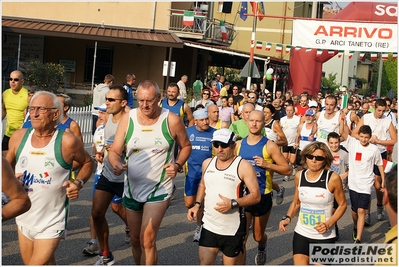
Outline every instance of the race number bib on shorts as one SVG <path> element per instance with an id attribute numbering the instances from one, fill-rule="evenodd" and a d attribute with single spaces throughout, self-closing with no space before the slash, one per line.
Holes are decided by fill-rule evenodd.
<path id="1" fill-rule="evenodd" d="M 301 224 L 308 227 L 312 227 L 316 226 L 316 223 L 323 222 L 325 222 L 325 211 L 323 210 L 318 210 L 302 208 L 300 210 L 299 217 Z"/>

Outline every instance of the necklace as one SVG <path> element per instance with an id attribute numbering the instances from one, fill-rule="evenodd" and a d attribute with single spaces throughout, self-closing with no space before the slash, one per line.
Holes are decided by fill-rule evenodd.
<path id="1" fill-rule="evenodd" d="M 39 137 L 48 137 L 53 135 L 54 133 L 54 131 L 50 133 L 45 135 L 40 135 L 35 133 L 36 136 Z"/>

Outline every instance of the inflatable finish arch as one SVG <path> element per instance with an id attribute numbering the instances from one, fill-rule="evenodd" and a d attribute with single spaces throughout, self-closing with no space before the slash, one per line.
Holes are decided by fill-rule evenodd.
<path id="1" fill-rule="evenodd" d="M 315 49 L 309 52 L 305 52 L 303 48 L 299 50 L 293 49 L 291 51 L 289 72 L 288 89 L 293 90 L 294 94 L 299 94 L 305 91 L 312 95 L 316 95 L 320 88 L 322 73 L 322 64 L 336 55 L 339 51 L 335 51 L 334 55 L 329 55 L 327 50 L 323 50 L 322 55 L 317 55 L 317 50 Z M 342 20 L 347 20 L 365 22 L 397 22 L 398 18 L 397 11 L 397 4 L 390 3 L 370 2 L 352 2 L 336 15 L 332 19 L 339 21 Z"/>

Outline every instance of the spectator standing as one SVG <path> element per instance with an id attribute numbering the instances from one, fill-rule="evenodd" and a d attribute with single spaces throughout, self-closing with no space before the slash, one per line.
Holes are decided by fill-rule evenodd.
<path id="1" fill-rule="evenodd" d="M 200 80 L 202 80 L 202 76 L 199 74 L 197 74 L 195 82 L 193 84 L 193 96 L 196 101 L 200 100 L 201 98 L 201 93 L 204 86 L 203 82 Z"/>
<path id="2" fill-rule="evenodd" d="M 132 73 L 130 73 L 126 75 L 126 82 L 123 86 L 125 90 L 126 90 L 128 94 L 128 98 L 127 107 L 131 109 L 134 108 L 134 99 L 133 86 L 136 80 L 136 76 Z M 100 105 L 102 103 L 101 101 Z"/>
<path id="3" fill-rule="evenodd" d="M 221 96 L 221 106 L 217 107 L 219 108 L 219 119 L 226 123 L 228 125 L 229 125 L 235 120 L 234 115 L 234 110 L 233 108 L 228 106 L 228 98 L 227 96 L 223 96 L 222 98 Z"/>
<path id="4" fill-rule="evenodd" d="M 93 94 L 92 113 L 92 134 L 93 136 L 96 129 L 96 126 L 98 118 L 98 110 L 94 109 L 94 107 L 99 106 L 103 103 L 104 103 L 106 95 L 109 90 L 109 86 L 113 85 L 114 80 L 114 76 L 110 74 L 107 74 L 104 79 L 104 82 L 97 85 L 93 90 Z"/>
<path id="5" fill-rule="evenodd" d="M 206 88 L 202 90 L 202 98 L 196 102 L 196 106 L 200 104 L 204 106 L 204 108 L 207 108 L 209 105 L 214 104 L 210 99 L 210 89 Z"/>
<path id="6" fill-rule="evenodd" d="M 228 92 L 230 89 L 231 84 L 230 83 L 226 81 L 220 91 L 220 96 L 223 96 L 221 97 L 226 96 L 226 97 L 228 96 Z"/>
<path id="7" fill-rule="evenodd" d="M 187 98 L 187 92 L 186 85 L 185 85 L 188 80 L 188 76 L 187 75 L 183 75 L 179 81 L 177 83 L 178 89 L 179 87 L 179 92 L 178 99 L 185 101 Z"/>

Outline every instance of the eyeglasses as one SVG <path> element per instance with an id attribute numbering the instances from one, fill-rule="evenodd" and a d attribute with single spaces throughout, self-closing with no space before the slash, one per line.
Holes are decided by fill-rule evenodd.
<path id="1" fill-rule="evenodd" d="M 324 161 L 325 159 L 325 157 L 321 156 L 316 156 L 309 154 L 307 154 L 305 155 L 307 159 L 311 160 L 316 159 L 316 161 Z"/>
<path id="2" fill-rule="evenodd" d="M 9 78 L 9 81 L 13 81 L 17 82 L 21 79 L 17 78 Z"/>
<path id="3" fill-rule="evenodd" d="M 28 109 L 29 113 L 31 113 L 39 111 L 39 114 L 44 114 L 48 112 L 48 111 L 54 109 L 58 109 L 54 107 L 50 108 L 40 106 L 34 107 L 36 106 L 29 106 Z"/>
<path id="4" fill-rule="evenodd" d="M 109 98 L 106 97 L 105 100 L 111 102 L 115 102 L 117 100 L 121 100 L 123 99 Z"/>
<path id="5" fill-rule="evenodd" d="M 225 149 L 225 148 L 229 147 L 229 144 L 224 143 L 220 142 L 213 142 L 213 146 L 216 148 L 220 148 L 218 147 L 221 146 L 221 148 Z"/>

